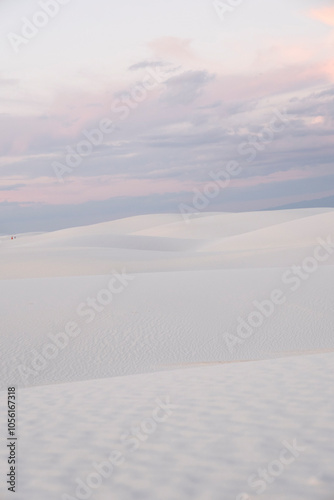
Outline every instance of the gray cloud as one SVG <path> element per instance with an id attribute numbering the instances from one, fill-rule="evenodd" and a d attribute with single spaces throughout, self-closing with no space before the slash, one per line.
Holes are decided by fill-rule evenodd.
<path id="1" fill-rule="evenodd" d="M 18 84 L 20 80 L 16 79 L 5 78 L 0 75 L 0 86 L 4 86 L 2 87 L 9 86 L 13 86 Z"/>
<path id="2" fill-rule="evenodd" d="M 197 99 L 206 85 L 215 78 L 215 75 L 211 74 L 206 71 L 187 71 L 179 75 L 172 77 L 165 82 L 166 88 L 162 100 L 169 105 L 175 105 L 182 104 L 186 105 L 191 103 Z"/>
<path id="3" fill-rule="evenodd" d="M 127 70 L 134 71 L 141 69 L 144 69 L 150 67 L 161 67 L 170 66 L 170 63 L 163 61 L 151 61 L 145 60 L 138 63 L 131 65 Z"/>
<path id="4" fill-rule="evenodd" d="M 195 183 L 208 181 L 208 173 L 212 170 L 221 170 L 229 160 L 237 160 L 245 167 L 239 179 L 257 176 L 268 176 L 276 172 L 307 168 L 312 171 L 312 178 L 291 179 L 253 186 L 228 189 L 210 205 L 210 210 L 246 210 L 258 206 L 270 206 L 270 198 L 283 204 L 290 198 L 320 193 L 334 180 L 330 173 L 334 155 L 333 129 L 332 125 L 333 107 L 332 87 L 309 89 L 309 95 L 286 102 L 284 97 L 275 95 L 275 108 L 279 97 L 290 115 L 290 125 L 274 137 L 274 141 L 258 154 L 255 162 L 250 166 L 238 152 L 238 146 L 247 140 L 250 134 L 258 134 L 271 117 L 272 109 L 269 99 L 238 99 L 218 104 L 205 87 L 215 76 L 203 71 L 188 71 L 167 80 L 158 97 L 141 102 L 100 147 L 95 147 L 92 156 L 85 158 L 74 174 L 73 184 L 81 177 L 111 176 L 103 182 L 112 182 L 114 175 L 130 179 L 147 179 L 152 180 L 173 179 Z M 6 204 L 0 206 L 4 215 L 0 220 L 9 232 L 28 230 L 43 230 L 102 221 L 112 212 L 116 218 L 128 215 L 134 215 L 133 206 L 137 213 L 164 212 L 176 212 L 179 203 L 191 203 L 191 191 L 160 196 L 115 198 L 106 201 L 85 203 L 74 206 L 58 207 L 39 204 Z M 44 134 L 44 130 L 39 126 L 38 135 L 32 136 L 23 156 L 0 167 L 3 180 L 17 174 L 27 179 L 49 178 L 55 180 L 52 164 L 53 159 L 62 160 L 68 140 L 63 136 Z M 9 149 L 6 141 L 36 126 L 38 118 L 20 117 L 11 118 L 0 116 L 0 122 L 10 127 L 10 134 L 2 137 L 3 150 Z M 306 119 L 320 115 L 327 120 L 313 127 Z M 178 106 L 193 101 L 202 93 L 200 106 Z M 10 186 L 8 180 L 2 191 L 20 189 L 24 184 Z M 6 215 L 17 224 L 17 229 L 10 229 L 10 225 L 6 223 Z M 58 220 L 53 227 L 49 226 L 48 217 Z M 59 158 L 51 158 L 50 153 L 59 154 Z M 171 103 L 166 113 L 166 103 Z M 30 214 L 31 224 L 25 214 Z M 42 117 L 53 120 L 58 117 Z M 79 132 L 78 141 L 83 138 Z M 69 214 L 68 220 L 65 211 Z"/>
<path id="5" fill-rule="evenodd" d="M 15 185 L 1 186 L 0 187 L 0 191 L 14 191 L 19 189 L 25 187 L 25 184 L 13 184 Z"/>

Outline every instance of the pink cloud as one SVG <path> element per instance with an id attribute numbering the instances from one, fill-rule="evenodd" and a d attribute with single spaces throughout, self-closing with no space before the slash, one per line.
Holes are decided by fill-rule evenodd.
<path id="1" fill-rule="evenodd" d="M 325 7 L 317 9 L 314 9 L 310 11 L 310 16 L 314 19 L 318 20 L 330 26 L 334 26 L 334 6 L 329 6 L 331 7 Z"/>
<path id="2" fill-rule="evenodd" d="M 323 175 L 327 175 L 330 173 L 326 168 L 322 171 L 319 169 L 317 170 L 305 168 L 307 169 L 295 169 L 283 171 L 274 172 L 268 175 L 258 176 L 254 176 L 247 178 L 235 179 L 231 181 L 231 187 L 239 188 L 250 187 L 261 185 L 299 180 L 306 179 L 315 178 L 319 177 Z"/>
<path id="3" fill-rule="evenodd" d="M 124 83 L 114 81 L 112 87 L 106 89 L 101 95 L 94 91 L 78 92 L 72 89 L 67 89 L 58 93 L 49 107 L 45 109 L 44 116 L 6 116 L 0 141 L 0 153 L 11 155 L 23 155 L 29 152 L 51 152 L 81 140 L 82 131 L 96 126 L 102 118 L 109 118 L 114 121 L 119 121 L 119 115 L 111 111 L 111 105 L 114 100 L 114 93 L 124 87 Z M 334 81 L 334 63 L 332 59 L 322 63 L 287 65 L 268 72 L 237 75 L 218 75 L 215 80 L 209 83 L 200 99 L 201 104 L 214 101 L 221 101 L 259 99 L 312 86 L 316 84 Z M 122 123 L 122 129 L 140 124 L 141 128 L 149 129 L 149 123 L 158 127 L 161 120 L 155 101 L 163 91 L 163 85 L 157 89 L 148 93 L 146 100 L 133 109 L 128 119 Z M 167 37 L 150 42 L 154 46 L 167 56 L 194 57 L 190 47 L 190 41 Z M 172 122 L 183 118 L 183 109 L 171 106 L 164 109 L 164 122 Z M 299 55 L 299 49 L 295 47 L 294 56 Z M 138 83 L 134 81 L 133 86 L 129 85 L 129 91 Z"/>
<path id="4" fill-rule="evenodd" d="M 161 179 L 157 180 L 147 179 L 132 179 L 120 176 L 102 176 L 93 178 L 67 177 L 64 184 L 60 184 L 55 180 L 43 176 L 37 180 L 23 180 L 25 187 L 16 190 L 0 192 L 0 202 L 12 202 L 25 203 L 30 202 L 43 203 L 52 205 L 75 204 L 96 200 L 106 200 L 113 197 L 124 196 L 132 197 L 171 193 L 190 192 L 195 188 L 203 190 L 205 184 L 197 182 L 183 181 L 172 179 Z M 328 175 L 326 168 L 320 171 L 306 168 L 275 172 L 268 175 L 261 175 L 231 180 L 230 188 L 247 188 L 262 185 L 318 177 L 322 175 Z M 21 178 L 17 177 L 6 184 L 15 184 L 21 182 Z"/>
<path id="5" fill-rule="evenodd" d="M 305 88 L 309 88 L 315 85 L 329 83 L 332 79 L 333 73 L 333 61 L 326 61 L 328 62 L 310 64 L 286 66 L 261 74 L 245 75 L 232 75 L 228 76 L 222 75 L 211 83 L 212 94 L 210 96 L 211 100 L 216 100 L 220 99 L 224 101 L 233 99 L 238 100 L 261 99 L 267 96 L 271 96 L 299 90 Z"/>
<path id="6" fill-rule="evenodd" d="M 252 69 L 260 73 L 266 72 L 271 68 L 279 68 L 285 66 L 291 66 L 297 64 L 298 66 L 308 64 L 312 61 L 312 58 L 317 56 L 317 48 L 314 44 L 310 45 L 308 41 L 306 40 L 301 44 L 284 43 L 273 40 L 272 43 L 267 42 L 266 46 L 263 49 L 259 50 L 252 64 Z"/>
<path id="7" fill-rule="evenodd" d="M 168 60 L 172 62 L 180 62 L 185 63 L 193 61 L 197 59 L 197 57 L 195 53 L 191 47 L 191 39 L 185 39 L 174 37 L 162 37 L 152 41 L 148 43 L 149 48 L 151 49 L 156 57 Z"/>
<path id="8" fill-rule="evenodd" d="M 26 186 L 20 189 L 13 191 L 0 191 L 0 202 L 14 202 L 23 203 L 30 202 L 43 203 L 52 205 L 73 204 L 78 204 L 89 201 L 98 200 L 106 200 L 110 198 L 121 196 L 135 197 L 156 194 L 176 193 L 184 191 L 190 191 L 192 186 L 189 182 L 184 182 L 171 179 L 161 179 L 157 180 L 143 179 L 132 179 L 121 177 L 102 176 L 94 178 L 74 178 L 68 177 L 63 185 L 55 181 L 45 178 L 41 178 L 37 181 L 25 181 Z"/>

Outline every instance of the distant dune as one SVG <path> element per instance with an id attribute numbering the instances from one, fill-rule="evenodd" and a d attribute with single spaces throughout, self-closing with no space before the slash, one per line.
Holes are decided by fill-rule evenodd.
<path id="1" fill-rule="evenodd" d="M 334 232 L 333 225 L 334 211 L 329 209 L 306 209 L 266 212 L 234 213 L 211 213 L 200 214 L 186 222 L 177 214 L 147 215 L 134 217 L 88 226 L 78 227 L 47 233 L 38 233 L 17 235 L 15 241 L 7 237 L 0 237 L 1 262 L 0 279 L 98 275 L 110 273 L 111 268 L 120 270 L 126 267 L 129 272 L 141 273 L 163 271 L 174 271 L 215 269 L 273 267 L 290 265 L 308 255 L 316 241 L 316 237 L 325 237 Z"/>

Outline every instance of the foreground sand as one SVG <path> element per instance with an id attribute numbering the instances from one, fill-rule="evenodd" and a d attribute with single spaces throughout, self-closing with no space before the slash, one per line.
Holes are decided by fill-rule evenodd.
<path id="1" fill-rule="evenodd" d="M 334 451 L 329 438 L 333 431 L 333 371 L 334 351 L 332 291 L 334 255 L 328 242 L 334 231 L 334 212 L 326 209 L 236 214 L 203 214 L 186 223 L 177 215 L 144 216 L 49 233 L 17 235 L 16 241 L 1 237 L 0 289 L 2 298 L 1 388 L 16 384 L 20 389 L 20 457 L 19 500 L 31 500 L 84 498 L 85 489 L 75 492 L 77 478 L 87 484 L 88 475 L 97 473 L 93 465 L 105 461 L 113 450 L 120 450 L 125 461 L 91 489 L 89 499 L 228 499 L 245 500 L 258 497 L 258 490 L 263 489 L 262 499 L 331 500 L 334 477 L 328 466 Z M 295 460 L 267 480 L 257 478 L 258 471 L 279 458 L 284 443 L 296 441 L 303 449 Z M 159 423 L 151 419 L 158 403 L 168 398 L 171 403 L 170 416 Z M 137 425 L 148 430 L 142 439 L 132 437 Z M 2 488 L 0 498 L 12 498 Z M 131 438 L 134 450 L 128 448 Z"/>

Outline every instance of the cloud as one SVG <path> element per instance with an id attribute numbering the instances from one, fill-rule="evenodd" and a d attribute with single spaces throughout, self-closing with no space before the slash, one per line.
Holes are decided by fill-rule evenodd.
<path id="1" fill-rule="evenodd" d="M 192 40 L 174 37 L 161 37 L 152 41 L 148 43 L 149 48 L 153 51 L 158 58 L 165 59 L 187 63 L 194 61 L 198 58 L 191 47 Z"/>
<path id="2" fill-rule="evenodd" d="M 161 148 L 194 148 L 205 145 L 221 144 L 227 140 L 227 133 L 220 126 L 215 128 L 203 129 L 198 129 L 190 128 L 190 130 L 170 132 L 168 130 L 159 134 L 148 135 L 143 137 L 143 143 L 150 147 Z"/>
<path id="3" fill-rule="evenodd" d="M 163 100 L 169 104 L 189 104 L 199 97 L 204 87 L 215 78 L 216 75 L 210 74 L 206 71 L 186 71 L 180 75 L 170 78 L 165 82 L 166 90 L 163 96 Z"/>
<path id="4" fill-rule="evenodd" d="M 227 75 L 221 74 L 217 76 L 212 86 L 211 98 L 231 104 L 234 100 L 245 101 L 251 101 L 263 99 L 267 96 L 276 97 L 285 93 L 290 93 L 305 89 L 309 89 L 315 86 L 327 84 L 332 81 L 331 70 L 328 62 L 323 63 L 315 63 L 288 65 L 270 70 L 262 74 L 235 74 Z"/>
<path id="5" fill-rule="evenodd" d="M 13 191 L 17 190 L 26 186 L 26 184 L 12 184 L 14 185 L 10 185 L 0 186 L 0 191 Z"/>
<path id="6" fill-rule="evenodd" d="M 36 114 L 0 116 L 0 125 L 3 124 L 2 151 L 10 155 L 0 165 L 4 188 L 0 189 L 1 199 L 8 202 L 27 203 L 34 201 L 47 205 L 66 204 L 74 206 L 89 200 L 106 200 L 120 196 L 127 200 L 130 208 L 139 197 L 170 196 L 172 200 L 184 192 L 184 200 L 193 188 L 207 182 L 210 170 L 223 168 L 225 162 L 232 160 L 245 161 L 238 154 L 238 146 L 245 141 L 250 133 L 258 133 L 271 117 L 272 108 L 288 106 L 288 113 L 292 114 L 291 127 L 278 136 L 259 157 L 251 169 L 246 168 L 239 181 L 232 185 L 233 203 L 246 203 L 245 192 L 267 188 L 269 192 L 283 185 L 286 190 L 294 183 L 309 182 L 304 190 L 309 189 L 314 180 L 321 178 L 324 185 L 326 172 L 321 169 L 333 159 L 333 138 L 331 120 L 334 115 L 333 91 L 322 63 L 316 64 L 310 63 L 293 68 L 288 66 L 265 72 L 261 75 L 252 73 L 225 75 L 222 70 L 217 75 L 198 65 L 193 69 L 168 78 L 155 92 L 149 93 L 145 101 L 135 104 L 126 120 L 117 122 L 118 129 L 109 137 L 68 177 L 64 187 L 56 182 L 52 166 L 54 160 L 63 161 L 66 145 L 73 146 L 83 138 L 82 130 L 95 128 L 103 117 L 118 118 L 110 109 L 116 89 L 124 87 L 124 81 L 115 82 L 102 93 L 92 90 L 77 92 L 68 88 L 58 93 L 51 107 L 41 110 Z M 143 68 L 162 59 L 138 62 L 138 69 Z M 312 168 L 312 172 L 300 171 L 306 166 Z M 127 73 L 128 80 L 133 79 L 133 73 Z M 158 202 L 151 210 L 159 210 Z"/>
<path id="7" fill-rule="evenodd" d="M 323 23 L 330 26 L 334 26 L 334 6 L 329 6 L 331 7 L 323 7 L 318 9 L 314 9 L 310 11 L 310 15 L 312 18 L 322 22 Z"/>
<path id="8" fill-rule="evenodd" d="M 66 184 L 60 184 L 53 180 L 48 179 L 38 182 L 32 181 L 24 185 L 24 188 L 17 191 L 7 191 L 2 196 L 0 191 L 0 202 L 23 203 L 33 200 L 37 203 L 44 203 L 50 205 L 75 204 L 96 200 L 106 200 L 115 197 L 125 197 L 129 198 L 157 194 L 177 193 L 185 191 L 189 191 L 192 185 L 189 181 L 181 181 L 177 179 L 137 179 L 129 176 L 113 175 L 114 176 L 97 176 L 93 178 L 77 177 L 68 177 Z"/>
<path id="9" fill-rule="evenodd" d="M 319 172 L 318 170 L 309 168 L 303 169 L 292 169 L 283 171 L 279 171 L 260 176 L 255 175 L 247 178 L 235 179 L 231 180 L 231 187 L 252 187 L 262 185 L 270 184 L 285 183 L 291 181 L 299 181 L 303 179 L 312 179 L 320 177 L 323 175 L 324 177 L 328 177 L 331 169 L 324 170 L 323 172 Z"/>
<path id="10" fill-rule="evenodd" d="M 2 78 L 0 75 L 0 86 L 2 87 L 13 86 L 18 84 L 18 80 L 14 79 Z"/>
<path id="11" fill-rule="evenodd" d="M 141 69 L 144 69 L 148 67 L 162 67 L 169 66 L 170 64 L 166 62 L 162 61 L 149 61 L 145 60 L 138 63 L 131 65 L 127 70 L 134 71 Z"/>

